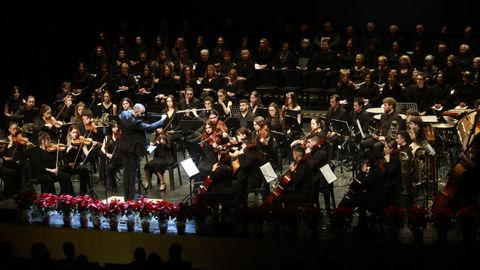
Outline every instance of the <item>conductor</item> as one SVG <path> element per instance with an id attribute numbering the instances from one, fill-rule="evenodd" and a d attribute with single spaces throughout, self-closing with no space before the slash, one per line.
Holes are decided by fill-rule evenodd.
<path id="1" fill-rule="evenodd" d="M 119 140 L 119 145 L 118 147 L 121 153 L 124 170 L 123 180 L 124 186 L 125 200 L 133 199 L 135 195 L 135 186 L 136 180 L 140 167 L 140 159 L 146 154 L 148 143 L 146 134 L 147 130 L 153 130 L 162 126 L 167 116 L 163 114 L 161 119 L 151 124 L 148 124 L 143 121 L 145 114 L 145 109 L 144 105 L 138 103 L 134 105 L 133 110 L 123 111 L 119 116 L 120 124 L 122 132 L 122 135 Z"/>

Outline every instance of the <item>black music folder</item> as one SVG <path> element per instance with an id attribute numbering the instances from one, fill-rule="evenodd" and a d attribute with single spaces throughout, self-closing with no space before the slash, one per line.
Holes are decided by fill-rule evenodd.
<path id="1" fill-rule="evenodd" d="M 285 123 L 288 129 L 297 130 L 301 131 L 302 130 L 297 120 L 297 118 L 289 115 L 285 115 L 284 119 L 285 121 Z"/>
<path id="2" fill-rule="evenodd" d="M 181 130 L 184 132 L 193 131 L 195 131 L 201 128 L 204 124 L 204 122 L 203 121 L 195 120 L 181 120 L 180 123 Z"/>

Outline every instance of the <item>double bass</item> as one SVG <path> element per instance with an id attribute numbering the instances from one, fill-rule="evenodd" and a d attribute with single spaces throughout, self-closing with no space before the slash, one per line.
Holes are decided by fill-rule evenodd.
<path id="1" fill-rule="evenodd" d="M 456 194 L 458 190 L 458 186 L 462 177 L 471 166 L 468 160 L 474 158 L 478 149 L 473 149 L 480 147 L 477 145 L 473 147 L 472 146 L 475 142 L 478 144 L 479 139 L 474 140 L 476 136 L 480 136 L 480 113 L 478 111 L 472 112 L 461 119 L 457 124 L 457 128 L 459 132 L 461 142 L 464 150 L 461 155 L 467 158 L 460 158 L 449 173 L 447 183 L 438 194 L 435 199 L 433 206 L 435 208 L 446 208 L 451 200 Z M 469 130 L 464 127 L 469 126 Z"/>
<path id="2" fill-rule="evenodd" d="M 295 171 L 297 167 L 300 162 L 300 160 L 294 162 L 294 169 L 292 170 L 289 169 L 286 173 L 282 175 L 270 194 L 266 197 L 265 202 L 266 205 L 272 205 L 273 203 L 274 198 L 281 196 L 286 189 L 291 185 L 292 173 L 295 172 Z"/>

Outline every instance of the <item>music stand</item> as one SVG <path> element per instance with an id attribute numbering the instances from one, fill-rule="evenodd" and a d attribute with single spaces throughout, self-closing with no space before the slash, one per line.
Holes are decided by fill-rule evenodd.
<path id="1" fill-rule="evenodd" d="M 301 133 L 302 129 L 299 124 L 296 117 L 288 115 L 285 115 L 284 119 L 286 124 L 287 128 L 292 130 L 299 131 L 300 131 Z"/>
<path id="2" fill-rule="evenodd" d="M 180 162 L 180 164 L 183 169 L 189 178 L 189 195 L 186 196 L 182 201 L 184 202 L 188 200 L 190 200 L 190 205 L 191 203 L 191 202 L 193 191 L 192 180 L 193 182 L 193 177 L 199 173 L 199 171 L 192 158 L 190 158 Z"/>
<path id="3" fill-rule="evenodd" d="M 184 145 L 190 156 L 197 163 L 203 153 L 202 149 L 199 143 L 197 142 L 188 141 L 184 141 Z"/>
<path id="4" fill-rule="evenodd" d="M 261 116 L 265 118 L 267 118 L 268 114 L 268 108 L 264 107 L 258 107 L 256 110 L 256 116 Z"/>
<path id="5" fill-rule="evenodd" d="M 195 120 L 180 120 L 179 124 L 181 129 L 185 136 L 186 135 L 190 135 L 193 133 L 197 132 L 201 133 L 200 129 L 204 124 L 204 122 L 203 121 Z"/>
<path id="6" fill-rule="evenodd" d="M 290 150 L 290 145 L 287 136 L 282 132 L 271 130 L 271 134 L 277 144 L 277 155 L 280 163 L 279 166 L 280 174 L 282 174 L 283 168 L 282 163 L 283 165 L 282 154 L 282 150 Z"/>
<path id="7" fill-rule="evenodd" d="M 411 108 L 416 109 L 414 110 L 418 112 L 417 103 L 413 102 L 397 102 L 396 105 L 396 111 L 399 113 L 404 113 L 409 109 Z"/>
<path id="8" fill-rule="evenodd" d="M 331 123 L 334 129 L 333 131 L 337 132 L 338 133 L 343 134 L 350 131 L 350 127 L 347 121 L 331 118 Z M 333 122 L 335 123 L 332 123 Z"/>

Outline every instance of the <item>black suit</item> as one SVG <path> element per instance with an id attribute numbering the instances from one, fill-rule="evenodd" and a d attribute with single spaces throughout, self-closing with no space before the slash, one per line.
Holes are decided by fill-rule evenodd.
<path id="1" fill-rule="evenodd" d="M 151 124 L 144 123 L 142 119 L 134 116 L 133 111 L 123 111 L 119 116 L 122 135 L 119 141 L 119 149 L 121 152 L 125 171 L 123 177 L 125 197 L 126 200 L 134 198 L 135 182 L 140 165 L 141 158 L 146 154 L 146 150 L 148 145 L 146 131 L 155 129 L 160 127 L 163 125 L 165 118 Z"/>

